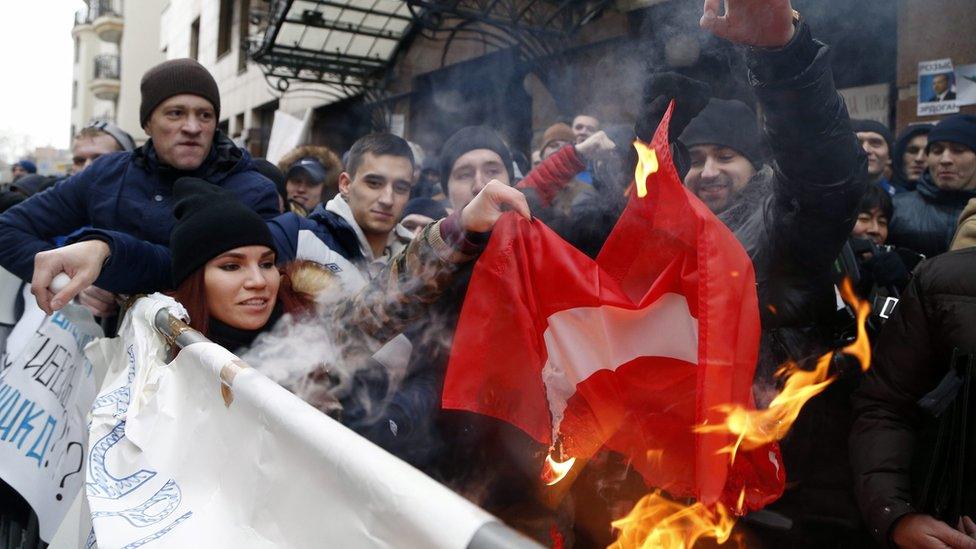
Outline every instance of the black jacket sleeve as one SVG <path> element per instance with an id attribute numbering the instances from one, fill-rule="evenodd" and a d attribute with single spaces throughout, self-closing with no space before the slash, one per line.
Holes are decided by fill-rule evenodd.
<path id="1" fill-rule="evenodd" d="M 809 316 L 805 311 L 815 302 L 832 311 L 834 299 L 831 266 L 849 235 L 855 220 L 855 210 L 866 186 L 866 158 L 853 132 L 846 106 L 837 91 L 831 73 L 828 47 L 814 40 L 808 26 L 801 22 L 791 42 L 781 49 L 749 48 L 746 59 L 750 70 L 750 80 L 761 105 L 764 133 L 772 154 L 772 195 L 763 203 L 760 216 L 745 228 L 746 234 L 737 234 L 756 264 L 757 278 L 761 288 L 764 315 L 769 305 L 779 310 L 780 319 Z"/>

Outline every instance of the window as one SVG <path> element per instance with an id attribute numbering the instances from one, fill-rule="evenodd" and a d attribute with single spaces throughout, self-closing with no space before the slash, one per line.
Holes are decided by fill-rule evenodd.
<path id="1" fill-rule="evenodd" d="M 241 72 L 245 71 L 247 67 L 247 41 L 249 33 L 250 0 L 240 0 L 240 8 L 238 20 L 239 20 L 239 40 L 238 63 L 238 71 Z"/>
<path id="2" fill-rule="evenodd" d="M 233 6 L 234 0 L 220 0 L 218 28 L 217 57 L 219 58 L 231 50 L 232 25 L 233 17 Z"/>
<path id="3" fill-rule="evenodd" d="M 244 126 L 244 113 L 240 113 L 235 116 L 234 132 L 233 137 L 237 138 L 241 136 L 243 132 Z"/>
<path id="4" fill-rule="evenodd" d="M 200 19 L 198 16 L 191 25 L 189 52 L 189 57 L 195 60 L 198 60 L 200 27 Z"/>
<path id="5" fill-rule="evenodd" d="M 80 58 L 80 41 L 78 37 L 75 37 L 74 42 L 74 61 L 75 63 L 79 62 Z"/>
<path id="6" fill-rule="evenodd" d="M 226 119 L 218 123 L 218 128 L 223 134 L 227 135 L 229 132 L 229 119 Z"/>
<path id="7" fill-rule="evenodd" d="M 72 108 L 78 107 L 77 106 L 78 85 L 77 81 L 73 81 L 72 86 Z"/>

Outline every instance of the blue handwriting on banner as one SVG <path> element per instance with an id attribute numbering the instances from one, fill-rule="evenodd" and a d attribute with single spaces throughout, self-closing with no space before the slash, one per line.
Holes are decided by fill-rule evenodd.
<path id="1" fill-rule="evenodd" d="M 35 402 L 25 397 L 21 391 L 5 383 L 5 379 L 0 378 L 0 442 L 5 442 L 15 446 L 18 452 L 23 452 L 26 458 L 35 460 L 38 468 L 47 464 L 45 457 L 49 449 L 52 437 L 59 422 Z"/>
<path id="2" fill-rule="evenodd" d="M 135 355 L 131 344 L 127 349 L 128 366 L 127 381 L 124 385 L 98 397 L 93 405 L 93 410 L 115 405 L 113 416 L 119 421 L 111 431 L 92 445 L 89 457 L 89 481 L 86 485 L 86 491 L 89 497 L 94 497 L 118 500 L 145 485 L 156 476 L 158 472 L 142 469 L 124 477 L 117 477 L 107 470 L 107 453 L 124 439 L 127 412 L 131 394 L 130 388 L 135 376 Z M 122 518 L 137 528 L 146 528 L 167 519 L 182 503 L 182 493 L 175 480 L 169 478 L 162 487 L 142 503 L 121 511 L 94 511 L 91 519 L 109 519 Z M 188 511 L 160 530 L 125 545 L 123 549 L 134 549 L 160 538 L 192 516 L 192 511 Z"/>

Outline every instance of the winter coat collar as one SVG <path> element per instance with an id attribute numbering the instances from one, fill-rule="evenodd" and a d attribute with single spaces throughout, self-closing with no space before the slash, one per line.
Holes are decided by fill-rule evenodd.
<path id="1" fill-rule="evenodd" d="M 250 346 L 259 334 L 271 329 L 283 314 L 283 306 L 280 298 L 276 303 L 271 315 L 265 325 L 255 330 L 245 330 L 232 327 L 214 318 L 209 319 L 207 338 L 233 352 Z"/>
<path id="2" fill-rule="evenodd" d="M 249 164 L 250 156 L 235 144 L 223 132 L 217 131 L 214 136 L 214 141 L 208 156 L 198 169 L 190 171 L 178 170 L 160 161 L 154 147 L 151 139 L 133 152 L 133 161 L 137 167 L 149 172 L 155 172 L 159 174 L 161 179 L 171 183 L 181 177 L 187 176 L 198 177 L 216 183 L 228 176 L 246 168 Z"/>
<path id="3" fill-rule="evenodd" d="M 927 171 L 918 181 L 916 190 L 925 201 L 940 204 L 955 206 L 964 206 L 971 199 L 976 197 L 976 192 L 972 191 L 957 191 L 945 190 L 938 188 Z"/>
<path id="4" fill-rule="evenodd" d="M 334 213 L 347 222 L 356 235 L 362 255 L 368 263 L 379 262 L 386 262 L 405 248 L 412 238 L 412 234 L 400 225 L 396 225 L 389 235 L 383 257 L 376 258 L 363 232 L 354 218 L 352 211 L 345 199 L 341 195 L 337 195 L 324 206 L 326 210 Z"/>

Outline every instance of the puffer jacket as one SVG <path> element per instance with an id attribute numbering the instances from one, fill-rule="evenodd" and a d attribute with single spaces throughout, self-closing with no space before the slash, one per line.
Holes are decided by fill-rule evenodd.
<path id="1" fill-rule="evenodd" d="M 893 524 L 905 514 L 923 511 L 917 507 L 916 495 L 919 487 L 913 484 L 912 471 L 922 452 L 931 450 L 916 442 L 924 419 L 917 401 L 938 386 L 949 370 L 953 349 L 976 354 L 976 247 L 947 253 L 922 263 L 880 336 L 872 366 L 854 397 L 856 417 L 850 440 L 852 465 L 856 474 L 856 493 L 862 512 L 876 538 L 888 544 Z M 972 496 L 976 491 L 976 463 L 970 459 L 963 492 L 970 495 L 967 512 L 972 517 L 976 511 Z"/>
<path id="2" fill-rule="evenodd" d="M 888 244 L 908 248 L 923 254 L 928 257 L 933 257 L 948 250 L 956 229 L 958 220 L 968 201 L 976 197 L 976 192 L 968 191 L 949 191 L 938 188 L 927 171 L 918 182 L 915 192 L 898 194 L 893 198 L 894 214 L 889 226 Z"/>
<path id="3" fill-rule="evenodd" d="M 111 292 L 129 294 L 163 290 L 171 287 L 169 244 L 170 233 L 174 224 L 172 184 L 182 176 L 198 177 L 228 190 L 265 219 L 279 215 L 278 198 L 273 183 L 255 170 L 250 155 L 218 131 L 208 157 L 196 171 L 181 171 L 162 164 L 158 159 L 151 140 L 135 151 L 114 153 L 102 156 L 84 171 L 56 184 L 53 188 L 34 196 L 0 215 L 0 265 L 25 280 L 32 280 L 35 254 L 55 247 L 51 239 L 69 234 L 83 227 L 91 227 L 73 236 L 73 241 L 95 238 L 106 241 L 111 249 L 111 254 L 94 285 Z"/>

